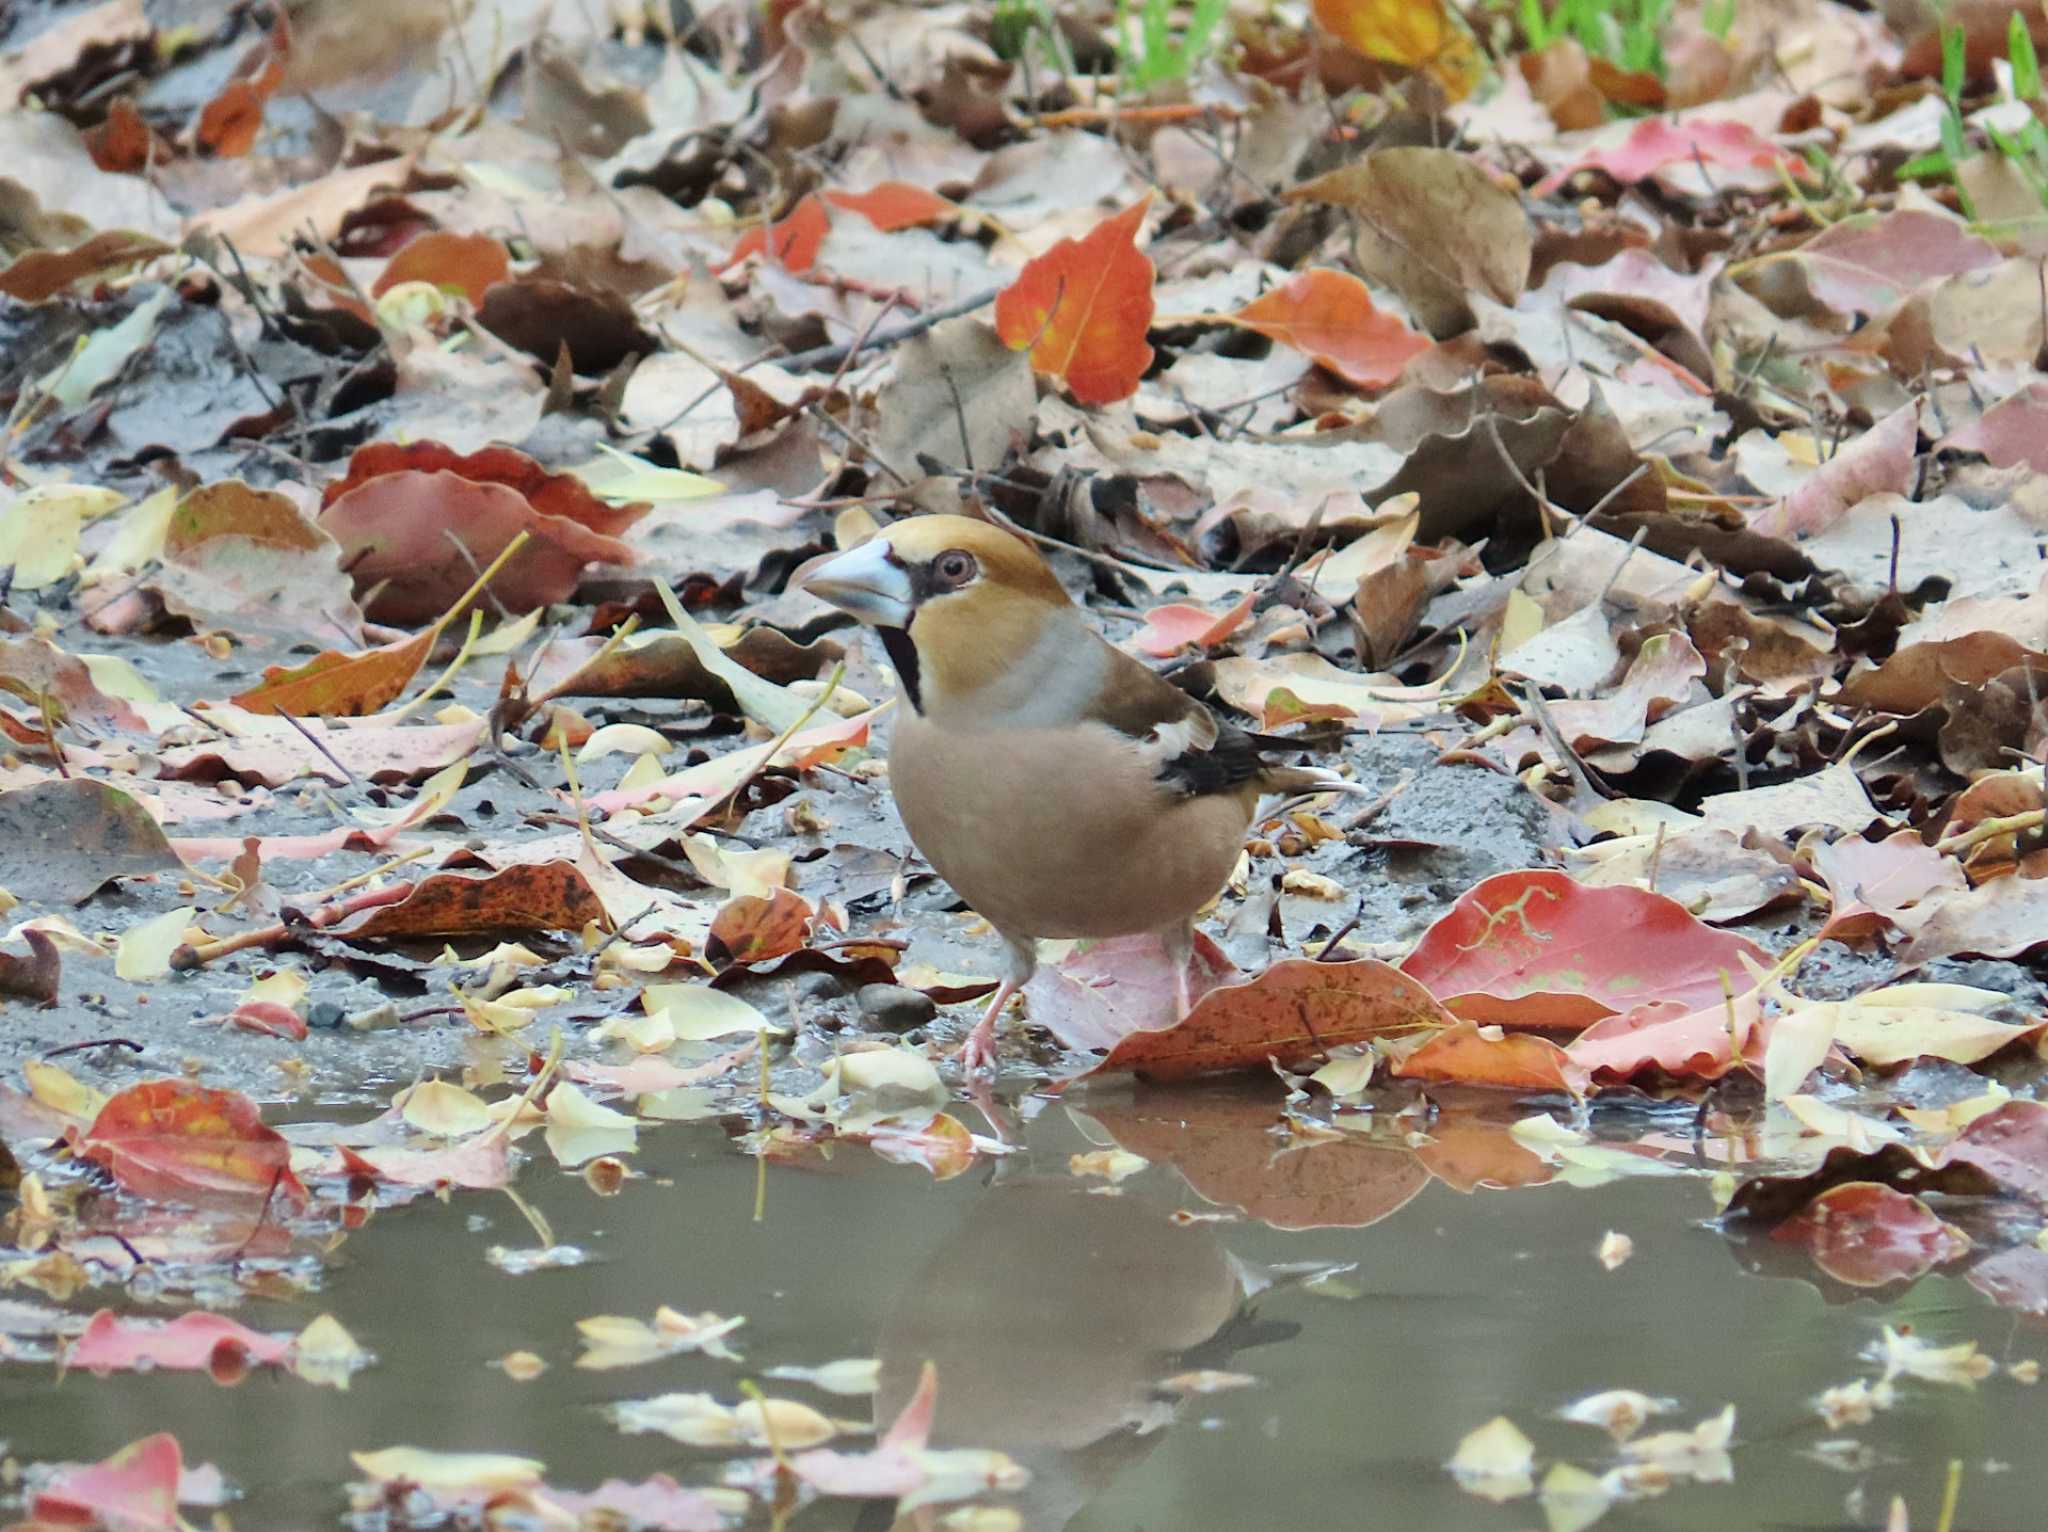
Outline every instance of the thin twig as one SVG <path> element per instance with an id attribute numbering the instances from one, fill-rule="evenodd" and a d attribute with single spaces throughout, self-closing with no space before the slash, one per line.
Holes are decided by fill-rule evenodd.
<path id="1" fill-rule="evenodd" d="M 277 712 L 280 717 L 341 773 L 350 786 L 360 788 L 361 784 L 353 772 L 331 750 L 325 743 L 316 736 L 297 718 L 283 708 L 277 708 Z"/>
<path id="2" fill-rule="evenodd" d="M 871 336 L 866 341 L 825 346 L 779 358 L 780 365 L 793 371 L 812 370 L 830 366 L 835 367 L 860 352 L 888 349 L 927 331 L 945 320 L 976 311 L 993 302 L 1002 289 L 990 289 L 947 306 L 929 311 L 897 328 Z"/>

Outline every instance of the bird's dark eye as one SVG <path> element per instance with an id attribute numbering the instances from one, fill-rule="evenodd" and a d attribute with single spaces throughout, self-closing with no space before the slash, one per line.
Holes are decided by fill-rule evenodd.
<path id="1" fill-rule="evenodd" d="M 957 589 L 971 581 L 979 570 L 974 556 L 963 550 L 954 549 L 940 554 L 931 565 L 934 583 L 942 590 Z"/>

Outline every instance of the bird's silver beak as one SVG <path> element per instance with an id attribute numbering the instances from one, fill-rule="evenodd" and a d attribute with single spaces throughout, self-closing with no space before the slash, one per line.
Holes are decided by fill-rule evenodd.
<path id="1" fill-rule="evenodd" d="M 852 549 L 808 562 L 795 575 L 795 583 L 864 622 L 883 627 L 907 627 L 913 613 L 914 597 L 908 573 L 888 558 L 888 544 L 879 536 Z"/>

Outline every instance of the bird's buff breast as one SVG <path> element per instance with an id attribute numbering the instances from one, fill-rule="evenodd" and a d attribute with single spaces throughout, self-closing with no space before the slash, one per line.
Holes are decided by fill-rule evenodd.
<path id="1" fill-rule="evenodd" d="M 919 850 L 962 899 L 1006 934 L 1036 938 L 1101 937 L 1158 929 L 1187 918 L 1219 891 L 1234 867 L 1254 802 L 1246 797 L 1222 795 L 1175 801 L 1162 798 L 1150 760 L 1128 739 L 1103 726 L 957 732 L 909 714 L 897 724 L 889 759 L 892 788 L 906 827 Z"/>

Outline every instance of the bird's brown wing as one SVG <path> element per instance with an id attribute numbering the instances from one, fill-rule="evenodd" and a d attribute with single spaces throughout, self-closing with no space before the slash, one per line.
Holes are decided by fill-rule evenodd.
<path id="1" fill-rule="evenodd" d="M 1157 760 L 1157 777 L 1164 791 L 1178 798 L 1237 792 L 1262 781 L 1269 768 L 1253 735 L 1219 719 L 1206 705 L 1167 682 L 1136 659 L 1104 643 L 1114 657 L 1088 717 L 1130 737 Z"/>

